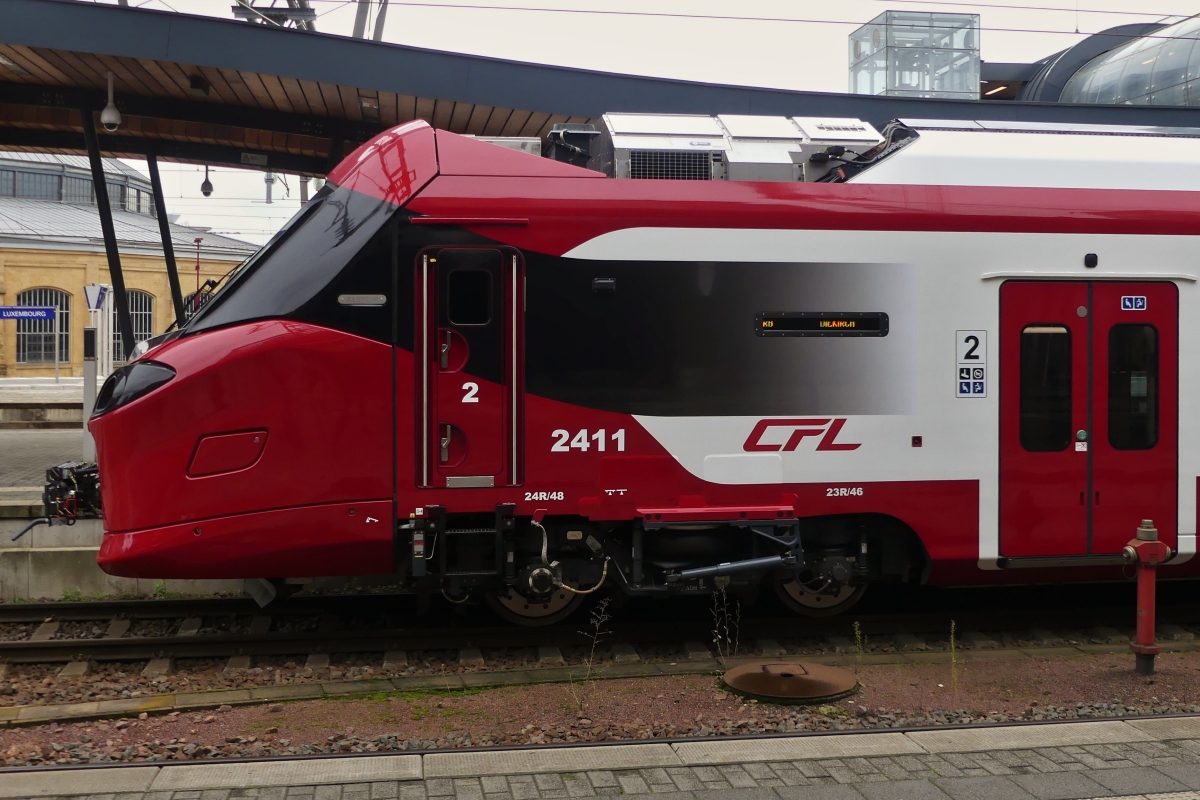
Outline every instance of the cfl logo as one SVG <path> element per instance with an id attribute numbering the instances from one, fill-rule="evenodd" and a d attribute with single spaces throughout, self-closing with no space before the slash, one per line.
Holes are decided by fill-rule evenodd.
<path id="1" fill-rule="evenodd" d="M 837 442 L 837 437 L 847 421 L 844 417 L 834 419 L 773 419 L 759 420 L 742 446 L 746 452 L 761 452 L 796 451 L 805 438 L 819 438 L 815 451 L 851 451 L 860 448 L 862 443 L 851 443 Z M 765 438 L 777 442 L 786 436 L 786 440 L 781 444 L 762 441 Z M 770 429 L 786 429 L 782 433 Z"/>

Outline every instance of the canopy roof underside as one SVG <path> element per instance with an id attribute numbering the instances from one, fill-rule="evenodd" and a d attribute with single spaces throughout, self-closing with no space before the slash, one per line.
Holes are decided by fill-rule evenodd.
<path id="1" fill-rule="evenodd" d="M 894 98 L 728 86 L 564 68 L 444 52 L 214 18 L 66 0 L 5 0 L 5 20 L 0 29 L 0 147 L 36 152 L 81 153 L 83 109 L 98 116 L 104 105 L 108 72 L 112 72 L 122 124 L 114 133 L 100 131 L 100 148 L 108 155 L 139 157 L 154 153 L 164 160 L 245 166 L 322 176 L 355 147 L 385 129 L 417 118 L 451 132 L 491 136 L 545 136 L 556 123 L 593 121 L 608 111 L 856 117 L 880 126 L 892 118 L 993 119 L 1194 127 L 1200 125 L 1198 109 Z"/>

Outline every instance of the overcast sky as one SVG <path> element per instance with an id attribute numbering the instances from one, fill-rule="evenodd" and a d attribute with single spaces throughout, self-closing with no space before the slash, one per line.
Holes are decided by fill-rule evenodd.
<path id="1" fill-rule="evenodd" d="M 847 91 L 848 33 L 888 9 L 978 13 L 981 18 L 981 48 L 984 61 L 1030 62 L 1070 46 L 1087 35 L 1119 24 L 1175 20 L 1200 13 L 1200 0 L 997 0 L 993 2 L 911 2 L 907 0 L 841 0 L 835 3 L 806 0 L 603 0 L 414 0 L 406 2 L 389 1 L 383 40 L 399 44 L 564 66 L 719 83 L 836 92 Z M 275 203 L 265 205 L 262 173 L 226 169 L 212 170 L 213 196 L 205 199 L 199 191 L 204 168 L 162 163 L 168 212 L 182 214 L 182 221 L 261 243 L 299 207 L 297 179 L 289 176 L 291 199 L 286 199 L 282 180 L 275 182 Z M 353 0 L 312 0 L 318 32 L 349 36 L 357 7 Z M 232 0 L 131 0 L 129 5 L 230 18 Z M 372 24 L 379 5 L 372 6 Z"/>

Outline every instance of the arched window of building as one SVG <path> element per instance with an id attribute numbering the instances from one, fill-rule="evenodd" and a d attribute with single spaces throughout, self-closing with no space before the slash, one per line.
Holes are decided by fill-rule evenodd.
<path id="1" fill-rule="evenodd" d="M 185 320 L 190 319 L 201 309 L 212 296 L 211 291 L 202 291 L 190 293 L 184 297 L 184 306 Z"/>
<path id="2" fill-rule="evenodd" d="M 30 364 L 53 364 L 55 355 L 55 331 L 60 330 L 58 348 L 60 363 L 70 363 L 70 295 L 57 289 L 47 288 L 28 289 L 17 295 L 17 306 L 56 307 L 56 320 L 17 320 L 17 363 Z"/>
<path id="3" fill-rule="evenodd" d="M 135 342 L 140 342 L 153 337 L 153 296 L 143 291 L 135 290 L 128 290 L 127 294 Z M 113 362 L 125 362 L 125 356 L 115 299 L 113 303 L 111 328 L 113 332 Z"/>

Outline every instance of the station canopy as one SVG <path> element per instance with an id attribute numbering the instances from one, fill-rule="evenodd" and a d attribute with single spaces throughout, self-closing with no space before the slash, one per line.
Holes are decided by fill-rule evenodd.
<path id="1" fill-rule="evenodd" d="M 66 153 L 84 153 L 83 113 L 98 115 L 105 104 L 108 73 L 112 73 L 122 124 L 114 133 L 98 127 L 100 150 L 110 155 L 249 167 L 321 177 L 361 142 L 394 125 L 418 118 L 451 132 L 493 136 L 545 136 L 556 122 L 590 122 L 611 111 L 673 113 L 856 117 L 880 126 L 893 118 L 982 119 L 1200 127 L 1200 109 L 973 100 L 938 100 L 776 90 L 633 76 L 485 58 L 252 23 L 71 0 L 4 0 L 0 39 L 0 149 Z"/>

